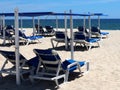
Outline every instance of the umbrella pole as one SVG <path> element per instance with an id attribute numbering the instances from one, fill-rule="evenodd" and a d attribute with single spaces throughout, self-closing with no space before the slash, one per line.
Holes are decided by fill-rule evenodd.
<path id="1" fill-rule="evenodd" d="M 65 30 L 65 49 L 67 50 L 68 49 L 68 45 L 67 34 L 67 19 L 66 14 L 64 18 Z M 65 13 L 66 13 L 66 12 L 65 11 Z"/>
<path id="2" fill-rule="evenodd" d="M 5 28 L 5 16 L 3 14 L 2 18 L 2 22 L 3 32 L 3 37 L 4 41 L 3 39 L 3 45 L 7 44 L 6 43 L 6 38 L 5 31 L 4 26 Z"/>
<path id="3" fill-rule="evenodd" d="M 98 16 L 98 28 L 100 31 L 100 16 Z"/>
<path id="4" fill-rule="evenodd" d="M 20 67 L 19 54 L 19 38 L 18 25 L 19 25 L 18 18 L 18 9 L 16 8 L 14 12 L 15 14 L 15 49 L 16 63 L 16 84 L 19 85 L 20 85 L 21 81 L 20 83 L 20 72 L 19 65 Z"/>
<path id="5" fill-rule="evenodd" d="M 33 21 L 33 37 L 35 34 L 35 22 L 34 17 L 32 17 Z"/>
<path id="6" fill-rule="evenodd" d="M 85 34 L 86 22 L 86 17 L 84 16 L 83 24 L 84 32 Z"/>
<path id="7" fill-rule="evenodd" d="M 40 17 L 38 17 L 38 28 L 37 26 L 38 32 L 36 33 L 40 34 L 39 25 L 40 27 Z"/>
<path id="8" fill-rule="evenodd" d="M 91 19 L 89 15 L 88 19 L 89 17 L 89 38 L 91 38 Z"/>
<path id="9" fill-rule="evenodd" d="M 73 22 L 72 15 L 70 15 L 70 42 L 71 46 L 70 44 L 71 48 L 71 59 L 74 59 L 74 52 L 73 54 L 74 50 L 73 43 L 74 39 L 73 34 Z M 70 9 L 70 14 L 72 14 L 72 11 Z"/>
<path id="10" fill-rule="evenodd" d="M 58 31 L 58 19 L 56 15 L 56 31 Z"/>
<path id="11" fill-rule="evenodd" d="M 23 30 L 22 21 L 22 17 L 20 17 L 20 21 L 21 23 L 20 24 L 21 26 L 21 30 Z"/>

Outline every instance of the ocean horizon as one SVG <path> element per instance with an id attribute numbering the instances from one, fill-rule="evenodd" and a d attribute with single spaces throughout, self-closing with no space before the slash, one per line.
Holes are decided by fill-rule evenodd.
<path id="1" fill-rule="evenodd" d="M 100 22 L 101 20 L 100 24 L 100 28 L 103 30 L 120 30 L 120 19 L 101 19 Z M 49 25 L 50 26 L 54 26 L 52 27 L 56 28 L 56 19 L 40 19 L 40 25 L 44 27 Z M 22 24 L 22 28 L 33 28 L 33 20 L 31 19 L 22 19 Z M 77 28 L 79 26 L 83 26 L 83 19 L 73 19 L 73 28 Z M 58 28 L 64 28 L 65 27 L 64 24 L 64 19 L 58 19 Z M 5 25 L 13 25 L 14 27 L 14 19 L 6 19 L 5 21 Z M 98 24 L 98 19 L 91 19 L 91 26 L 96 26 L 97 28 Z M 70 26 L 70 22 L 68 18 L 67 22 L 68 20 L 67 24 L 67 28 L 71 27 Z M 88 19 L 86 19 L 86 28 L 88 28 Z M 38 22 L 38 21 L 36 18 L 34 22 L 35 22 L 36 25 Z M 21 23 L 20 19 L 19 21 L 19 27 L 21 27 L 20 23 Z"/>

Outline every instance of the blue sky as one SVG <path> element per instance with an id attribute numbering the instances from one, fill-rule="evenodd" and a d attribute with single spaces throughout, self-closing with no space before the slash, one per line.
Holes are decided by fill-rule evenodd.
<path id="1" fill-rule="evenodd" d="M 119 10 L 120 0 L 23 0 L 25 1 L 21 0 L 0 0 L 0 12 L 14 12 L 14 8 L 16 8 L 16 6 L 19 10 L 19 12 L 35 12 L 37 11 L 42 12 L 46 11 L 61 12 L 65 12 L 63 11 L 69 12 L 70 8 L 72 11 L 72 12 L 77 13 L 89 13 L 87 12 L 95 13 L 93 12 L 101 13 L 101 12 L 110 15 L 106 18 L 120 18 L 120 12 Z"/>

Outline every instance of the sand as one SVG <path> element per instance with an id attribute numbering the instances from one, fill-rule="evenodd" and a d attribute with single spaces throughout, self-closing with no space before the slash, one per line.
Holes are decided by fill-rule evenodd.
<path id="1" fill-rule="evenodd" d="M 63 84 L 61 83 L 59 88 L 57 89 L 60 90 L 68 90 L 66 89 L 73 90 L 120 90 L 120 64 L 119 66 L 120 60 L 120 30 L 108 30 L 106 31 L 110 33 L 109 36 L 109 37 L 100 41 L 100 47 L 94 47 L 90 50 L 88 51 L 84 48 L 85 49 L 80 49 L 82 48 L 78 46 L 75 48 L 74 55 L 74 59 L 80 61 L 84 60 L 90 62 L 90 69 L 88 73 L 81 77 L 80 76 L 76 70 L 72 75 L 70 74 L 69 80 L 68 82 Z M 28 90 L 26 89 L 33 90 L 55 90 L 55 83 L 50 81 L 38 80 L 33 85 L 29 80 L 27 81 L 22 81 L 20 86 L 17 86 L 15 76 L 13 76 L 5 75 L 0 81 L 0 90 Z M 50 42 L 50 38 L 52 37 L 46 37 L 42 39 L 41 38 L 40 43 L 30 44 L 26 46 L 24 45 L 20 45 L 20 53 L 22 53 L 28 60 L 36 55 L 33 53 L 33 49 L 36 48 L 44 49 L 48 48 L 52 48 L 52 46 Z M 70 51 L 65 51 L 63 46 L 65 45 L 63 44 L 59 44 L 57 49 L 56 50 L 60 56 L 63 62 L 66 58 L 70 58 Z M 1 45 L 2 41 L 0 38 L 0 50 L 10 50 L 14 51 L 15 49 L 14 45 L 10 45 L 4 46 Z M 0 55 L 0 69 L 3 63 L 4 63 L 5 59 L 4 57 Z M 31 32 L 29 31 L 32 29 L 28 29 L 25 33 L 29 36 Z M 10 63 L 8 67 L 12 66 L 11 65 Z"/>

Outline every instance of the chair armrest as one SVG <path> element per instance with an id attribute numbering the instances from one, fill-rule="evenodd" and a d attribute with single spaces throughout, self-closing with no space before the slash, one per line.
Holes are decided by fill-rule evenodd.
<path id="1" fill-rule="evenodd" d="M 77 65 L 78 67 L 79 63 L 78 62 L 74 62 L 72 63 L 67 66 L 67 70 L 71 67 L 75 65 Z"/>

